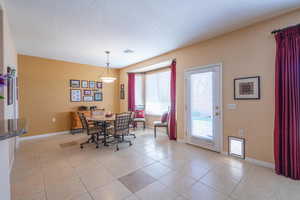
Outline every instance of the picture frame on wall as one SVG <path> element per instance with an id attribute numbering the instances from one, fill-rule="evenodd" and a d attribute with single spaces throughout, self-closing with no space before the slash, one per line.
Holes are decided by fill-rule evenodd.
<path id="1" fill-rule="evenodd" d="M 125 89 L 123 88 L 125 88 L 124 84 L 121 84 L 120 87 L 120 99 L 123 100 L 125 99 Z"/>
<path id="2" fill-rule="evenodd" d="M 74 79 L 70 80 L 70 87 L 73 88 L 80 88 L 80 80 L 72 80 Z"/>
<path id="3" fill-rule="evenodd" d="M 82 80 L 81 83 L 81 87 L 84 88 L 88 88 L 88 81 L 86 80 Z"/>
<path id="4" fill-rule="evenodd" d="M 86 102 L 92 102 L 93 100 L 93 96 L 83 96 L 83 101 Z"/>
<path id="5" fill-rule="evenodd" d="M 260 76 L 254 76 L 252 77 L 246 77 L 238 78 L 234 79 L 234 99 L 237 100 L 256 100 L 260 99 Z"/>
<path id="6" fill-rule="evenodd" d="M 89 88 L 95 88 L 95 83 L 96 85 L 95 81 L 89 81 Z"/>
<path id="7" fill-rule="evenodd" d="M 80 102 L 82 101 L 81 96 L 82 98 L 81 91 L 80 89 L 71 89 L 70 92 L 70 101 L 73 102 Z"/>
<path id="8" fill-rule="evenodd" d="M 94 101 L 103 101 L 103 93 L 101 92 L 95 92 L 94 95 Z"/>
<path id="9" fill-rule="evenodd" d="M 97 81 L 96 86 L 98 89 L 102 89 L 103 85 L 103 83 L 102 82 L 98 82 Z"/>
<path id="10" fill-rule="evenodd" d="M 90 90 L 84 90 L 83 92 L 84 96 L 91 96 L 92 95 L 92 91 Z"/>

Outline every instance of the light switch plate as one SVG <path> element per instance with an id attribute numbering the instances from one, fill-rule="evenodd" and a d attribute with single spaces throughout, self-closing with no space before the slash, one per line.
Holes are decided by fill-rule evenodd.
<path id="1" fill-rule="evenodd" d="M 237 105 L 235 104 L 228 104 L 227 107 L 228 109 L 232 110 L 236 109 Z"/>

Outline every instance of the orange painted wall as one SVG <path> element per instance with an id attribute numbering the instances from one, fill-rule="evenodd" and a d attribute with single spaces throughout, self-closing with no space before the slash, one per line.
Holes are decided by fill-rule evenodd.
<path id="1" fill-rule="evenodd" d="M 119 92 L 118 90 L 119 82 L 108 84 L 103 85 L 103 90 L 104 102 L 70 102 L 70 94 L 69 79 L 86 80 L 99 80 L 99 76 L 103 73 L 104 68 L 93 66 L 48 59 L 41 58 L 22 55 L 18 56 L 20 95 L 20 117 L 28 119 L 29 129 L 27 136 L 40 134 L 57 132 L 70 130 L 71 121 L 70 116 L 70 111 L 76 111 L 78 106 L 86 105 L 87 106 L 96 105 L 99 107 L 104 107 L 107 111 L 118 112 L 119 110 Z M 119 77 L 119 70 L 111 70 L 115 77 Z M 56 118 L 56 122 L 52 122 L 52 118 Z"/>
<path id="2" fill-rule="evenodd" d="M 127 71 L 137 68 L 147 66 L 171 59 L 176 58 L 177 62 L 177 124 L 178 138 L 182 140 L 186 137 L 185 104 L 184 71 L 188 68 L 218 63 L 223 63 L 223 119 L 224 133 L 223 150 L 227 152 L 227 137 L 231 135 L 238 136 L 238 132 L 240 128 L 245 129 L 246 147 L 246 156 L 262 161 L 273 162 L 273 129 L 274 107 L 274 85 L 275 43 L 274 38 L 270 33 L 272 30 L 299 23 L 300 15 L 300 10 L 298 10 L 233 32 L 177 50 L 171 52 L 125 68 L 120 71 L 120 83 L 124 83 L 127 89 Z M 245 100 L 235 101 L 233 98 L 233 79 L 239 77 L 255 76 L 256 75 L 261 76 L 261 100 Z M 127 99 L 120 101 L 120 110 L 123 111 L 127 110 Z M 227 105 L 233 103 L 237 104 L 237 110 L 228 110 Z"/>

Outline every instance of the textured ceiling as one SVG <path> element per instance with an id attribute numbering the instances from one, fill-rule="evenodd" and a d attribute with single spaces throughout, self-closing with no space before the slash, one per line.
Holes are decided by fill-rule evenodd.
<path id="1" fill-rule="evenodd" d="M 110 50 L 112 67 L 123 67 L 199 41 L 225 33 L 266 18 L 300 7 L 300 0 L 211 0 L 207 1 L 201 0 L 96 0 L 5 0 L 7 11 L 18 53 L 99 66 L 105 66 L 105 50 Z M 123 53 L 127 48 L 136 51 L 131 54 Z"/>

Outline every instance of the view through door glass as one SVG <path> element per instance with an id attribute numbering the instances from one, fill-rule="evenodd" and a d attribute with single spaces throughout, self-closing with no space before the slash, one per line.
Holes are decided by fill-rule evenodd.
<path id="1" fill-rule="evenodd" d="M 191 124 L 191 134 L 193 137 L 197 137 L 209 140 L 213 140 L 213 112 L 213 95 L 212 91 L 213 83 L 213 72 L 203 72 L 201 73 L 191 74 L 190 84 L 191 86 L 191 110 L 190 114 Z"/>

